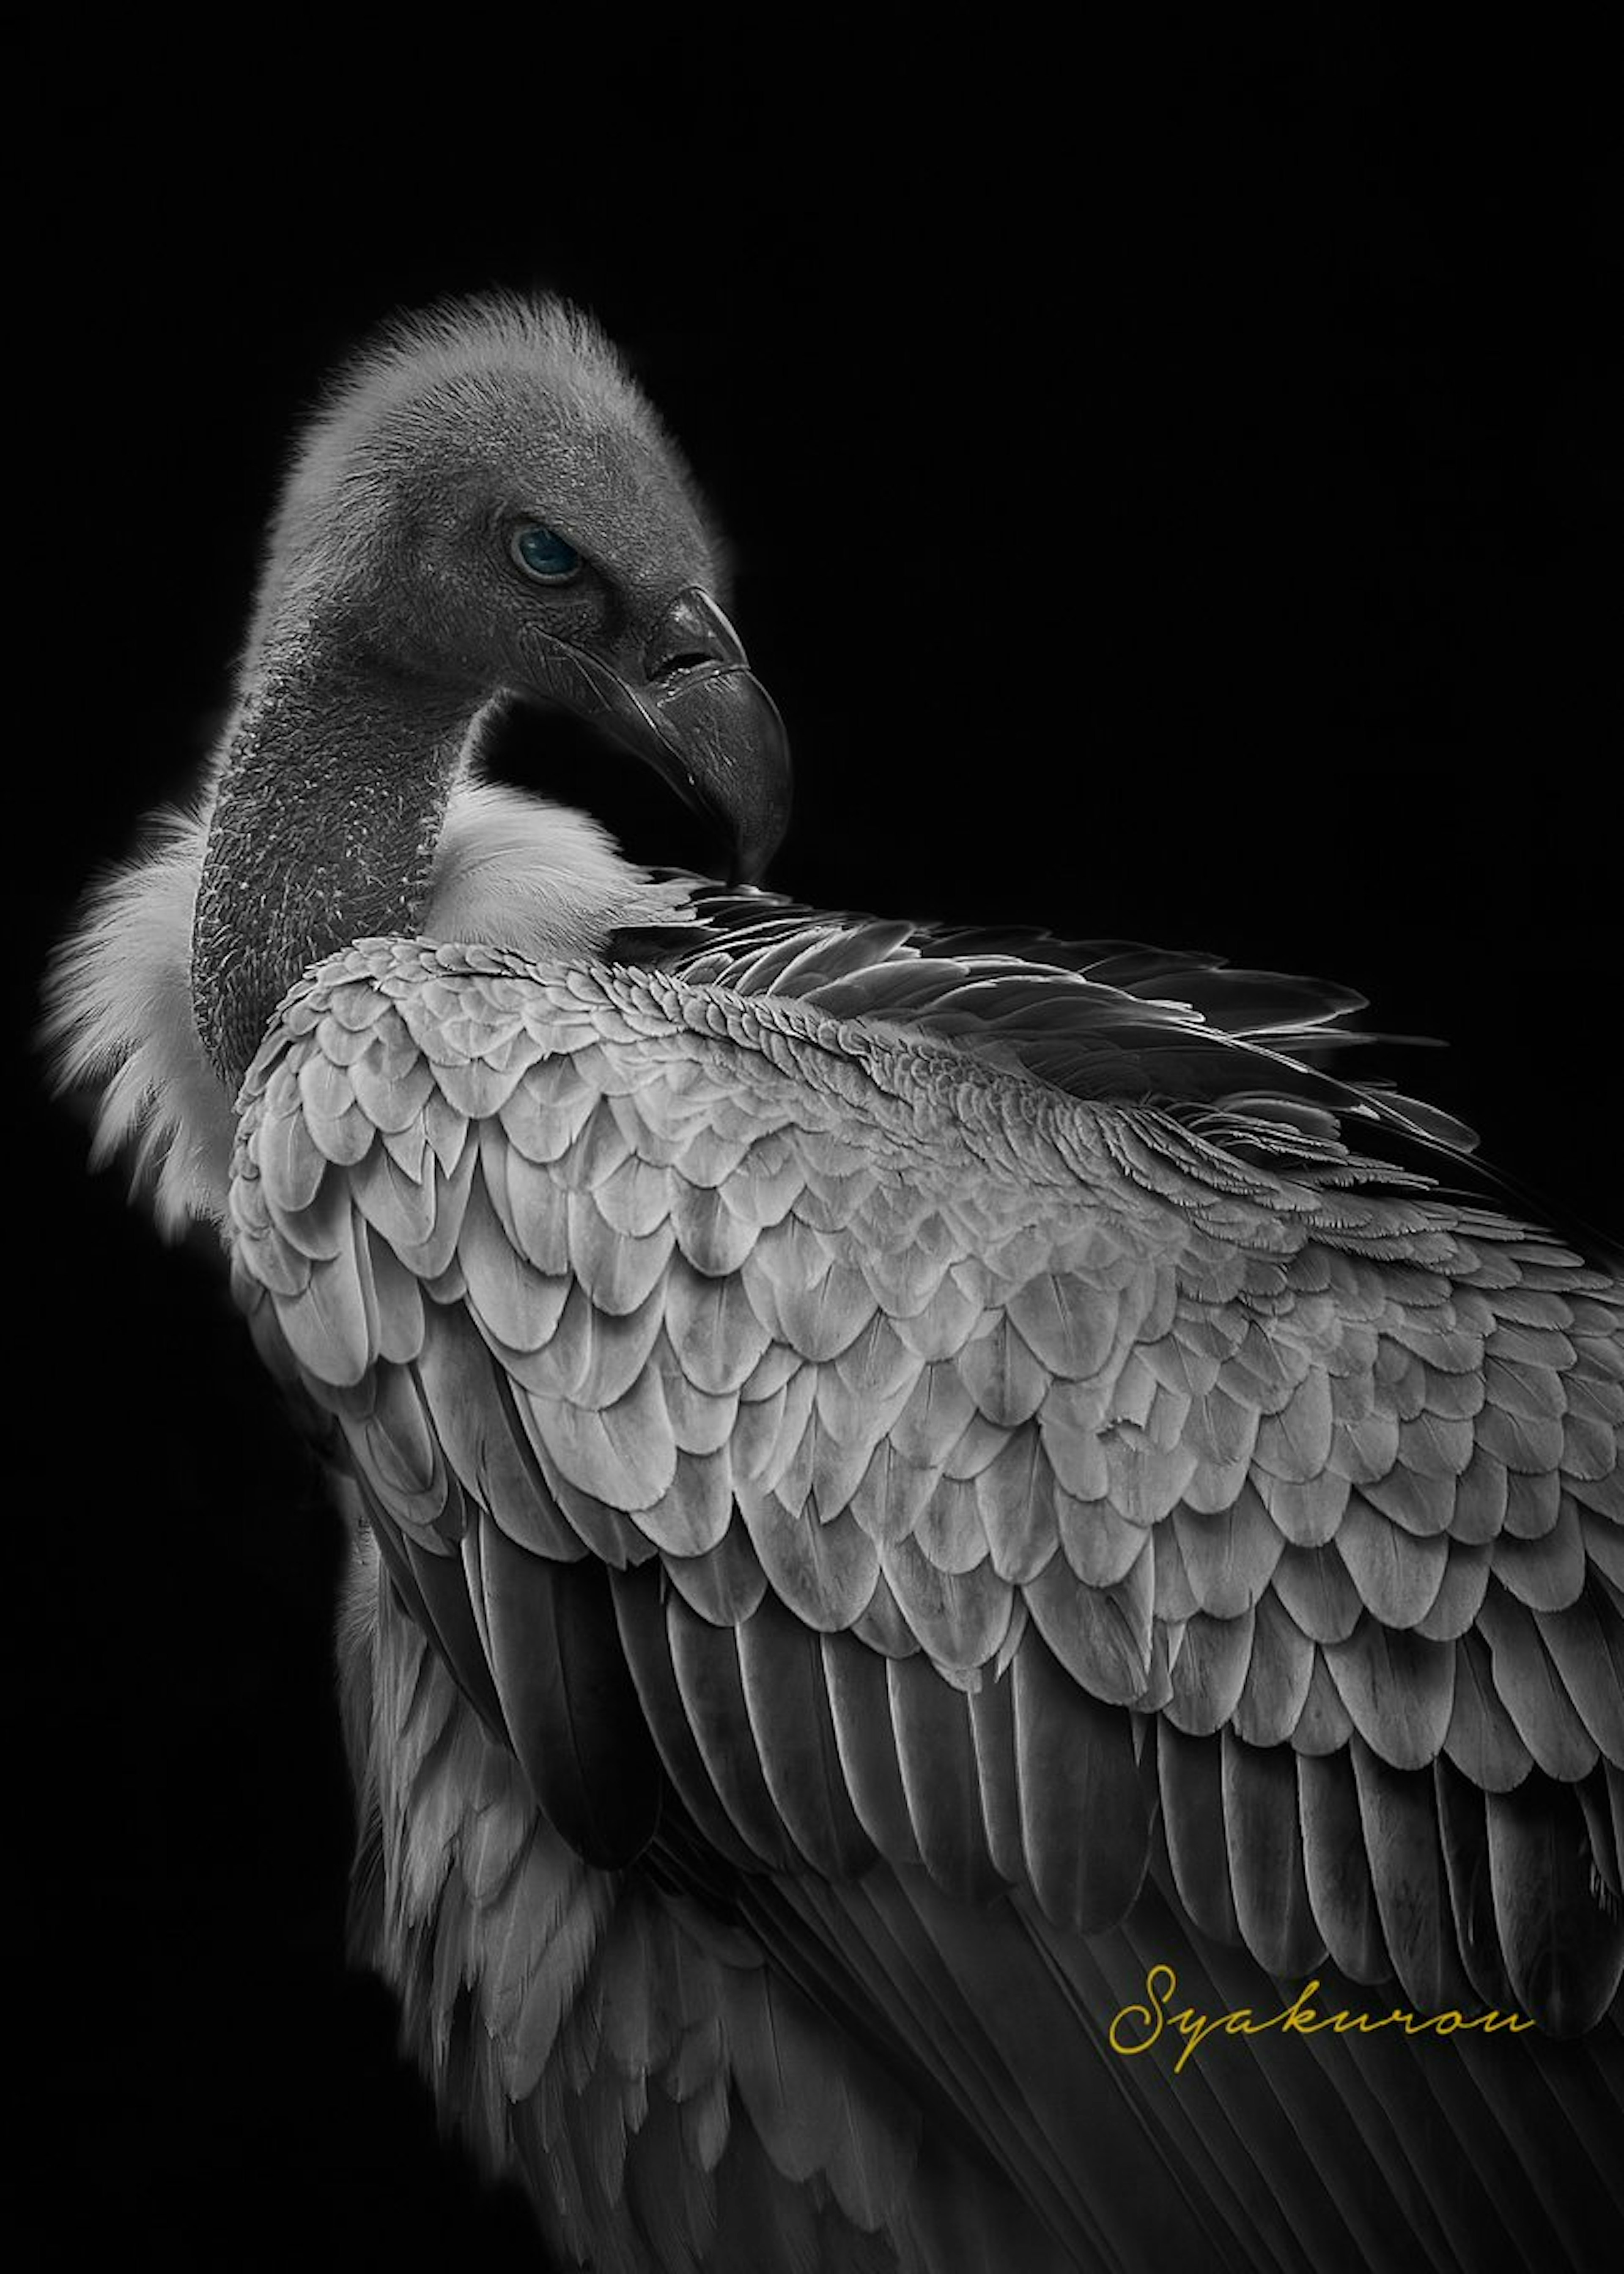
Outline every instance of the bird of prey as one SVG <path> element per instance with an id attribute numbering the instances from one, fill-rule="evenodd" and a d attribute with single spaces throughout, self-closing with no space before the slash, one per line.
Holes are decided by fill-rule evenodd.
<path id="1" fill-rule="evenodd" d="M 1347 990 L 1148 948 L 815 912 L 759 886 L 788 814 L 786 734 L 727 618 L 725 548 L 675 444 L 593 323 L 557 300 L 493 297 L 401 321 L 342 372 L 299 440 L 272 526 L 233 712 L 198 799 L 93 894 L 54 979 L 60 1080 L 100 1091 L 100 1152 L 129 1151 L 161 1229 L 214 1222 L 246 1326 L 327 1472 L 352 1543 L 337 1636 L 342 1710 L 357 1799 L 354 1947 L 395 1989 L 406 2045 L 483 2161 L 526 2187 L 553 2262 L 603 2274 L 1079 2269 L 1585 2266 L 1619 2221 L 1624 1916 L 1624 1294 L 1615 1259 L 1534 1223 L 1467 1169 L 1462 1131 L 1423 1104 L 1347 1077 Z M 590 818 L 481 778 L 492 724 L 515 704 L 583 715 L 726 828 L 727 881 L 634 869 Z"/>

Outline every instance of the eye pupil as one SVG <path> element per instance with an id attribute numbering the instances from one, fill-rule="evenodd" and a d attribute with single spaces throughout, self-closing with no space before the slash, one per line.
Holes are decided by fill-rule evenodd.
<path id="1" fill-rule="evenodd" d="M 545 526 L 531 525 L 518 531 L 513 542 L 513 553 L 520 566 L 530 576 L 549 582 L 562 582 L 575 576 L 580 565 L 580 555 L 565 539 Z"/>

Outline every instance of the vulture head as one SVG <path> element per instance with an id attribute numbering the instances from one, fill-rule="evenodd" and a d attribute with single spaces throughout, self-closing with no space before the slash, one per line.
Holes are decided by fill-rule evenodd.
<path id="1" fill-rule="evenodd" d="M 243 670 L 241 700 L 218 761 L 196 895 L 191 983 L 197 1035 L 215 1076 L 233 1091 L 279 998 L 310 963 L 360 937 L 424 931 L 444 890 L 448 811 L 485 718 L 512 699 L 566 706 L 643 758 L 728 832 L 736 881 L 754 882 L 779 841 L 787 815 L 789 768 L 782 725 L 722 609 L 724 553 L 682 458 L 609 344 L 587 319 L 559 301 L 499 298 L 460 304 L 396 326 L 341 375 L 298 448 L 274 522 Z"/>

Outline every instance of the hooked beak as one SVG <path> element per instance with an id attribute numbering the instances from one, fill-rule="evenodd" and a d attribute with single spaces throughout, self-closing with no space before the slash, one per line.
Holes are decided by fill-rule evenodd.
<path id="1" fill-rule="evenodd" d="M 640 667 L 623 676 L 599 657 L 545 633 L 535 633 L 536 691 L 604 728 L 661 774 L 687 802 L 726 828 L 733 848 L 730 883 L 757 883 L 785 833 L 790 811 L 792 772 L 786 734 L 776 704 L 748 667 L 746 651 L 725 614 L 707 593 L 692 587 L 673 599 L 646 642 Z"/>

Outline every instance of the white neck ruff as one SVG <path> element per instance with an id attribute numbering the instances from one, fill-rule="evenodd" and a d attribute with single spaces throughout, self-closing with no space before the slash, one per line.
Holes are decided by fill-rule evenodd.
<path id="1" fill-rule="evenodd" d="M 190 984 L 193 913 L 208 819 L 206 809 L 155 815 L 147 843 L 95 889 L 52 966 L 45 1031 L 58 1088 L 99 1090 L 92 1164 L 99 1166 L 129 1148 L 133 1153 L 133 1192 L 146 1199 L 164 1237 L 177 1238 L 192 1219 L 222 1221 L 234 1128 L 233 1102 L 203 1052 L 194 1020 Z M 504 787 L 466 780 L 454 788 L 437 852 L 424 934 L 440 941 L 500 946 L 535 960 L 590 960 L 619 928 L 679 923 L 690 916 L 686 886 L 655 881 L 624 860 L 605 831 L 588 816 Z"/>

